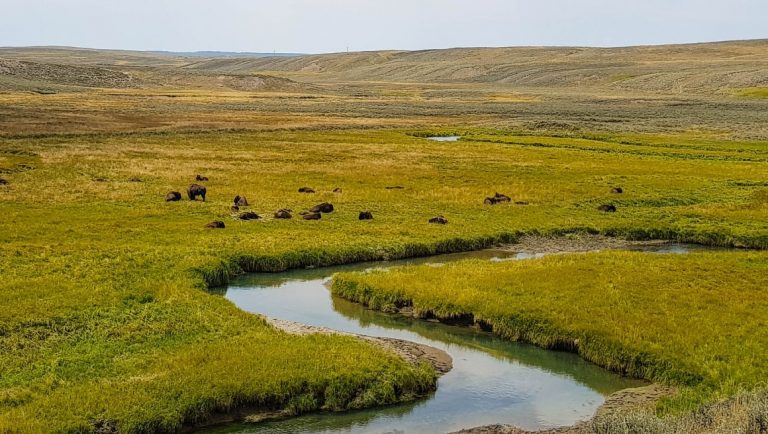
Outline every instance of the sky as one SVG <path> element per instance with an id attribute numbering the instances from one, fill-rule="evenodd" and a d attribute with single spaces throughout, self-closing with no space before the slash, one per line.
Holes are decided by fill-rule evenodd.
<path id="1" fill-rule="evenodd" d="M 564 46 L 618 46 L 768 38 L 768 0 L 213 0 L 0 0 L 0 46 L 50 45 L 139 50 L 284 52 L 315 53 L 393 49 L 422 49 L 455 47 L 553 45 Z"/>

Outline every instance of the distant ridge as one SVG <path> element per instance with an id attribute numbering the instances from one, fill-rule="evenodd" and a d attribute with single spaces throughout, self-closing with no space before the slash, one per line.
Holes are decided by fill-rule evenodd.
<path id="1" fill-rule="evenodd" d="M 214 58 L 223 57 L 255 57 L 259 58 L 268 57 L 297 57 L 307 55 L 303 53 L 271 52 L 273 53 L 261 52 L 241 52 L 219 51 L 194 51 L 190 52 L 178 51 L 165 51 L 161 50 L 159 51 L 148 51 L 148 53 L 154 53 L 164 55 L 168 55 L 184 57 L 210 57 Z"/>

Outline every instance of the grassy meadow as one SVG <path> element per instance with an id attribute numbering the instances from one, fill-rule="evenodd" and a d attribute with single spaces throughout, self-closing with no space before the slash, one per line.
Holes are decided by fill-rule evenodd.
<path id="1" fill-rule="evenodd" d="M 434 372 L 413 367 L 366 344 L 344 337 L 294 337 L 275 331 L 259 319 L 204 291 L 243 271 L 265 271 L 480 248 L 527 233 L 596 232 L 634 238 L 666 238 L 712 244 L 766 247 L 767 171 L 760 143 L 725 142 L 690 136 L 569 139 L 464 129 L 462 142 L 437 143 L 419 137 L 424 131 L 379 130 L 175 133 L 112 135 L 80 135 L 2 140 L 2 162 L 8 185 L 0 186 L 3 244 L 0 263 L 2 277 L 0 425 L 4 431 L 80 431 L 104 420 L 126 432 L 172 431 L 238 405 L 296 408 L 296 412 L 319 408 L 340 409 L 412 398 L 434 387 Z M 284 206 L 298 211 L 323 201 L 331 201 L 338 210 L 319 221 L 273 220 L 270 214 Z M 197 173 L 209 177 L 207 202 L 164 202 L 164 194 L 192 183 Z M 662 259 L 692 273 L 717 264 L 721 256 L 695 255 Z M 262 221 L 238 221 L 228 208 L 235 194 L 245 195 Z M 759 282 L 765 257 L 757 252 L 747 257 L 744 273 Z M 528 205 L 482 205 L 483 198 L 498 191 Z M 597 257 L 619 267 L 627 256 L 608 254 Z M 224 230 L 203 229 L 210 220 L 225 220 Z M 432 226 L 426 220 L 441 213 L 450 223 Z M 617 205 L 616 214 L 596 211 L 603 202 Z M 357 221 L 357 213 L 372 210 L 374 221 Z M 315 195 L 296 192 L 305 185 L 317 189 Z M 612 186 L 623 186 L 625 194 L 610 194 Z M 690 382 L 708 373 L 696 369 Z M 624 152 L 625 145 L 644 152 Z"/>
<path id="2" fill-rule="evenodd" d="M 243 312 L 215 292 L 237 274 L 480 249 L 528 234 L 596 233 L 635 239 L 662 239 L 762 249 L 768 248 L 768 104 L 761 82 L 768 42 L 749 41 L 722 44 L 622 49 L 473 49 L 339 54 L 282 59 L 196 59 L 147 53 L 47 48 L 0 49 L 0 180 L 0 302 L 0 432 L 177 432 L 240 408 L 289 411 L 342 410 L 415 399 L 433 390 L 437 379 L 431 368 L 411 365 L 374 345 L 344 336 L 293 336 L 275 330 L 259 317 Z M 484 293 L 493 294 L 510 338 L 518 315 L 544 328 L 532 338 L 589 336 L 578 349 L 599 364 L 684 386 L 683 393 L 663 406 L 681 411 L 757 386 L 765 367 L 760 288 L 768 258 L 761 251 L 652 257 L 621 253 L 559 257 L 516 265 L 467 264 L 478 285 L 446 285 L 452 309 L 481 309 Z M 534 282 L 547 298 L 514 300 L 479 275 L 487 266 L 518 283 Z M 164 202 L 168 191 L 184 192 L 198 174 L 206 176 L 207 201 Z M 376 284 L 376 292 L 428 304 L 437 293 L 425 287 L 395 288 Z M 262 220 L 242 221 L 230 210 L 235 195 L 245 196 Z M 657 303 L 650 290 L 671 301 L 653 327 L 634 329 Z M 303 221 L 296 214 L 328 200 L 337 210 L 318 221 Z M 574 299 L 573 289 L 558 289 L 565 272 L 577 273 L 584 299 Z M 514 202 L 488 207 L 482 199 L 499 191 Z M 705 332 L 718 333 L 708 352 L 695 347 Z M 607 312 L 605 322 L 584 323 L 578 314 Z M 437 143 L 423 137 L 459 133 L 461 141 Z M 271 218 L 281 207 L 295 210 L 291 221 Z M 729 322 L 720 324 L 713 320 L 720 299 Z M 420 283 L 427 269 L 398 270 Z M 599 304 L 604 289 L 622 309 Z M 447 225 L 428 224 L 437 214 L 447 217 Z M 374 220 L 358 221 L 359 211 L 372 211 Z M 225 229 L 205 229 L 212 220 L 224 221 Z M 614 214 L 596 210 L 604 203 L 616 206 Z M 296 192 L 303 185 L 316 189 L 314 195 Z M 674 269 L 673 286 L 661 285 Z"/>

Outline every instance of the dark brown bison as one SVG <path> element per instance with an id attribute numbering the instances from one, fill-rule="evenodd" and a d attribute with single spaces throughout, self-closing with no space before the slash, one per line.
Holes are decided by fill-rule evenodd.
<path id="1" fill-rule="evenodd" d="M 234 212 L 239 212 L 240 210 L 239 206 L 235 205 L 234 204 L 231 208 L 231 211 Z"/>
<path id="2" fill-rule="evenodd" d="M 6 179 L 0 178 L 0 185 L 7 185 L 8 183 L 8 181 Z"/>
<path id="3" fill-rule="evenodd" d="M 129 179 L 130 182 L 142 182 L 141 178 L 134 176 Z"/>
<path id="4" fill-rule="evenodd" d="M 446 224 L 449 222 L 448 221 L 445 217 L 441 216 L 437 216 L 429 220 L 429 223 L 436 224 Z"/>
<path id="5" fill-rule="evenodd" d="M 225 223 L 222 221 L 213 221 L 205 225 L 206 228 L 215 229 L 221 229 L 225 228 Z"/>
<path id="6" fill-rule="evenodd" d="M 373 216 L 371 212 L 369 211 L 363 211 L 359 213 L 359 220 L 372 220 L 373 218 Z"/>
<path id="7" fill-rule="evenodd" d="M 315 190 L 309 187 L 302 187 L 298 189 L 299 194 L 300 193 L 315 193 Z"/>
<path id="8" fill-rule="evenodd" d="M 254 212 L 247 211 L 240 214 L 238 217 L 241 220 L 257 220 L 262 218 L 259 215 Z"/>
<path id="9" fill-rule="evenodd" d="M 334 208 L 332 204 L 326 202 L 315 206 L 310 210 L 310 212 L 315 213 L 330 213 L 334 211 Z"/>
<path id="10" fill-rule="evenodd" d="M 623 193 L 623 189 L 620 187 L 614 187 L 611 189 L 611 193 L 616 194 L 621 194 Z"/>
<path id="11" fill-rule="evenodd" d="M 209 180 L 208 177 L 197 174 L 195 180 L 198 181 L 207 181 Z"/>
<path id="12" fill-rule="evenodd" d="M 249 206 L 247 199 L 243 196 L 236 195 L 233 201 L 235 205 L 242 207 L 243 206 Z"/>
<path id="13" fill-rule="evenodd" d="M 178 201 L 182 199 L 182 195 L 181 193 L 176 191 L 173 191 L 166 194 L 165 199 L 166 202 L 174 201 Z"/>
<path id="14" fill-rule="evenodd" d="M 342 193 L 342 189 L 339 187 L 336 188 L 332 191 L 335 193 Z"/>
<path id="15" fill-rule="evenodd" d="M 291 210 L 285 209 L 281 209 L 276 212 L 275 211 L 274 218 L 277 219 L 291 219 L 292 217 Z"/>
<path id="16" fill-rule="evenodd" d="M 305 220 L 320 220 L 322 215 L 323 214 L 315 212 L 312 212 L 304 214 L 303 213 L 302 218 Z"/>
<path id="17" fill-rule="evenodd" d="M 615 206 L 611 204 L 603 204 L 598 207 L 598 210 L 604 212 L 616 212 L 616 210 L 617 210 Z"/>
<path id="18" fill-rule="evenodd" d="M 198 184 L 193 184 L 188 187 L 187 191 L 189 199 L 195 201 L 197 196 L 201 197 L 203 201 L 205 201 L 206 191 L 206 187 Z"/>
<path id="19" fill-rule="evenodd" d="M 516 201 L 515 204 L 518 205 L 527 205 L 530 204 L 526 201 Z"/>
<path id="20" fill-rule="evenodd" d="M 397 189 L 404 189 L 404 187 L 402 186 L 387 186 L 384 188 L 390 190 Z"/>
<path id="21" fill-rule="evenodd" d="M 485 198 L 484 203 L 485 204 L 489 205 L 493 205 L 504 202 L 511 202 L 511 198 L 503 194 L 501 194 L 497 192 L 494 196 Z"/>

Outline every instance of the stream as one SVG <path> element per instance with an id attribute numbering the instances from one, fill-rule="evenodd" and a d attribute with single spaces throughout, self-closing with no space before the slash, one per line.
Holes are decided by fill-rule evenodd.
<path id="1" fill-rule="evenodd" d="M 360 305 L 332 296 L 326 285 L 334 272 L 355 271 L 409 264 L 436 264 L 471 258 L 498 261 L 536 258 L 544 255 L 494 250 L 442 255 L 424 258 L 300 270 L 270 274 L 262 273 L 246 275 L 231 283 L 225 297 L 248 312 L 359 334 L 408 340 L 445 350 L 453 359 L 453 369 L 438 379 L 437 392 L 414 403 L 340 413 L 317 413 L 255 424 L 227 424 L 204 431 L 222 433 L 441 433 L 490 424 L 510 424 L 524 429 L 535 430 L 570 425 L 591 418 L 607 396 L 619 390 L 648 384 L 640 380 L 625 378 L 585 361 L 575 354 L 545 350 L 531 345 L 504 340 L 482 331 L 369 310 Z M 684 253 L 705 247 L 680 244 L 664 244 L 626 249 L 658 253 Z"/>

